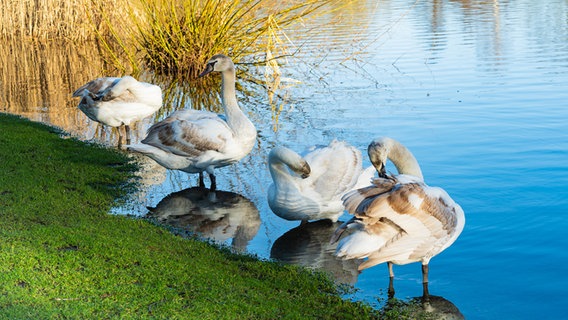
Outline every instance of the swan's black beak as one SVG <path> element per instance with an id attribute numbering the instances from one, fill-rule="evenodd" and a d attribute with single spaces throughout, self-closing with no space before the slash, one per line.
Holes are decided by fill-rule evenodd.
<path id="1" fill-rule="evenodd" d="M 213 62 L 206 64 L 206 69 L 200 73 L 198 77 L 200 78 L 214 71 L 214 62 Z"/>
<path id="2" fill-rule="evenodd" d="M 307 162 L 305 162 L 301 170 L 302 173 L 301 174 L 302 179 L 305 179 L 309 177 L 311 172 L 311 168 Z"/>
<path id="3" fill-rule="evenodd" d="M 388 178 L 386 171 L 386 166 L 382 165 L 380 169 L 377 170 L 378 174 L 379 177 L 382 178 L 386 178 L 384 179 Z"/>

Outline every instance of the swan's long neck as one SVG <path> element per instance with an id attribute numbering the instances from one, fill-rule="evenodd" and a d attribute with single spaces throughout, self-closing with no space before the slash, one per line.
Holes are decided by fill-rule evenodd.
<path id="1" fill-rule="evenodd" d="M 397 141 L 391 139 L 391 145 L 388 152 L 387 157 L 395 166 L 399 174 L 406 174 L 415 176 L 423 180 L 423 176 L 418 162 L 410 150 L 403 145 Z"/>
<path id="2" fill-rule="evenodd" d="M 222 72 L 222 77 L 221 94 L 222 102 L 225 112 L 228 125 L 230 126 L 237 135 L 244 134 L 252 134 L 252 131 L 256 136 L 256 130 L 253 125 L 240 108 L 237 101 L 235 84 L 236 82 L 235 68 L 231 68 Z"/>
<path id="3" fill-rule="evenodd" d="M 302 158 L 296 153 L 289 149 L 282 147 L 276 147 L 269 152 L 268 163 L 270 172 L 273 180 L 277 188 L 280 188 L 290 184 L 287 182 L 289 181 L 298 179 L 298 177 L 292 176 L 289 171 L 288 168 L 296 172 L 301 170 L 303 163 Z"/>

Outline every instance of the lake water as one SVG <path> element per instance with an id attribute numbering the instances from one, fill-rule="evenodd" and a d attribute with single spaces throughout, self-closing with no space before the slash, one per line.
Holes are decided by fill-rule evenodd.
<path id="1" fill-rule="evenodd" d="M 334 138 L 346 140 L 364 152 L 371 139 L 385 135 L 396 138 L 409 147 L 418 158 L 427 183 L 442 187 L 462 206 L 466 214 L 466 227 L 456 242 L 430 262 L 430 293 L 453 303 L 467 319 L 559 319 L 565 317 L 568 300 L 568 221 L 565 217 L 568 199 L 568 2 L 564 0 L 534 1 L 382 1 L 360 0 L 289 32 L 299 52 L 281 67 L 289 87 L 279 90 L 283 109 L 275 121 L 265 91 L 251 97 L 242 96 L 241 103 L 261 133 L 255 149 L 241 163 L 217 171 L 218 189 L 228 192 L 218 195 L 216 201 L 191 189 L 176 193 L 196 184 L 196 176 L 163 170 L 149 161 L 143 174 L 143 188 L 132 203 L 115 209 L 114 213 L 144 216 L 151 210 L 158 216 L 181 208 L 202 214 L 184 219 L 168 219 L 173 225 L 198 232 L 267 259 L 271 258 L 321 268 L 333 274 L 340 282 L 351 283 L 358 290 L 347 297 L 381 306 L 386 296 L 389 275 L 384 264 L 356 273 L 356 263 L 334 259 L 327 241 L 335 226 L 320 221 L 298 229 L 299 223 L 281 220 L 270 211 L 265 196 L 271 180 L 266 164 L 267 152 L 277 144 L 299 151 L 312 144 L 326 144 Z M 83 139 L 93 139 L 114 145 L 117 134 L 86 119 L 69 95 L 77 86 L 99 75 L 104 66 L 89 49 L 77 55 L 77 49 L 60 49 L 55 43 L 26 50 L 22 43 L 1 50 L 0 111 L 14 113 L 61 127 Z M 396 297 L 409 298 L 422 295 L 420 264 L 395 266 Z M 136 131 L 138 141 L 154 119 L 147 119 Z M 86 66 L 69 73 L 69 64 Z"/>

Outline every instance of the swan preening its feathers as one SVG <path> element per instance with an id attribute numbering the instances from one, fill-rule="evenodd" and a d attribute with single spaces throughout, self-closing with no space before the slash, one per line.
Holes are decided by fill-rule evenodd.
<path id="1" fill-rule="evenodd" d="M 87 117 L 94 121 L 113 127 L 125 126 L 126 143 L 130 144 L 130 125 L 135 122 L 150 116 L 158 110 L 162 105 L 162 92 L 160 87 L 155 85 L 138 81 L 129 75 L 121 78 L 109 77 L 98 78 L 87 83 L 79 88 L 73 93 L 73 97 L 81 97 L 78 107 Z M 119 128 L 119 145 L 121 144 L 122 136 Z"/>
<path id="2" fill-rule="evenodd" d="M 345 193 L 357 187 L 368 185 L 374 171 L 373 166 L 364 171 L 362 167 L 362 157 L 360 151 L 344 142 L 335 140 L 327 146 L 313 148 L 303 157 L 290 149 L 280 146 L 273 149 L 269 154 L 268 163 L 273 182 L 268 191 L 268 202 L 271 209 L 275 214 L 287 220 L 300 220 L 304 222 L 310 220 L 329 219 L 335 222 L 344 213 L 344 208 L 341 198 Z"/>
<path id="3" fill-rule="evenodd" d="M 345 208 L 355 216 L 338 228 L 330 241 L 336 242 L 347 229 L 349 235 L 339 241 L 336 254 L 347 259 L 359 258 L 368 258 L 359 266 L 360 270 L 385 262 L 388 263 L 391 280 L 394 275 L 392 271 L 392 264 L 406 264 L 414 262 L 422 262 L 424 296 L 428 297 L 428 266 L 430 259 L 450 246 L 457 238 L 464 228 L 465 220 L 464 212 L 443 189 L 426 185 L 417 161 L 408 149 L 398 142 L 390 138 L 378 138 L 370 144 L 368 150 L 370 159 L 379 174 L 379 178 L 374 179 L 371 186 L 352 191 L 344 196 Z M 387 175 L 385 168 L 387 159 L 392 161 L 400 175 Z"/>
<path id="4" fill-rule="evenodd" d="M 224 55 L 215 55 L 209 60 L 205 71 L 199 75 L 203 76 L 214 71 L 222 73 L 222 102 L 225 112 L 225 121 L 218 114 L 207 111 L 187 110 L 178 111 L 152 126 L 148 131 L 147 137 L 138 144 L 128 146 L 128 149 L 144 154 L 168 169 L 180 170 L 189 173 L 200 173 L 200 185 L 203 186 L 203 171 L 207 172 L 211 180 L 210 189 L 214 190 L 216 186 L 216 180 L 214 174 L 214 169 L 236 163 L 251 151 L 256 141 L 257 132 L 254 126 L 238 106 L 235 89 L 235 67 L 230 58 Z"/>

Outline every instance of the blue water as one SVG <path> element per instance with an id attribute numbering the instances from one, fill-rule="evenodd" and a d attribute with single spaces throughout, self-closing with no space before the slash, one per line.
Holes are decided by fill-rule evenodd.
<path id="1" fill-rule="evenodd" d="M 386 266 L 379 265 L 357 274 L 355 264 L 334 259 L 326 242 L 335 227 L 317 222 L 299 230 L 298 223 L 281 220 L 271 212 L 266 201 L 266 190 L 271 181 L 266 164 L 267 154 L 274 145 L 284 145 L 299 151 L 312 144 L 326 144 L 333 138 L 345 140 L 356 146 L 365 154 L 368 143 L 376 137 L 386 135 L 398 139 L 410 148 L 420 163 L 427 183 L 444 188 L 463 208 L 466 214 L 466 226 L 458 241 L 430 262 L 430 293 L 452 302 L 467 319 L 560 319 L 565 317 L 568 300 L 568 241 L 566 237 L 568 195 L 568 2 L 564 0 L 532 1 L 449 1 L 359 0 L 289 31 L 289 36 L 300 50 L 281 67 L 288 86 L 279 90 L 283 110 L 275 122 L 265 91 L 250 97 L 241 96 L 241 103 L 260 132 L 257 146 L 241 163 L 218 171 L 218 189 L 236 193 L 251 201 L 259 212 L 250 212 L 249 221 L 239 220 L 238 211 L 225 220 L 230 223 L 248 225 L 239 229 L 233 225 L 220 240 L 265 259 L 276 258 L 329 271 L 341 282 L 351 283 L 358 291 L 346 297 L 381 306 L 386 298 L 388 275 Z M 142 172 L 144 185 L 131 204 L 113 210 L 122 214 L 146 215 L 148 206 L 157 206 L 166 195 L 196 184 L 196 178 L 179 172 L 167 172 L 149 163 L 149 170 Z M 396 298 L 419 297 L 422 293 L 420 264 L 395 266 Z M 75 108 L 67 87 L 65 93 L 70 121 L 86 120 Z M 27 110 L 19 112 L 33 118 L 50 118 L 30 115 Z M 91 139 L 91 131 L 84 138 Z"/>
<path id="2" fill-rule="evenodd" d="M 303 35 L 293 39 L 305 46 L 297 57 L 288 60 L 284 76 L 303 82 L 284 91 L 289 97 L 278 120 L 278 130 L 274 132 L 266 110 L 251 108 L 251 117 L 261 132 L 258 148 L 234 171 L 222 169 L 221 188 L 241 193 L 258 205 L 262 223 L 256 237 L 249 242 L 248 250 L 269 259 L 273 248 L 279 252 L 274 258 L 327 270 L 343 282 L 351 282 L 358 291 L 348 297 L 380 306 L 386 297 L 388 278 L 386 266 L 377 266 L 357 274 L 353 266 L 334 260 L 325 244 L 332 229 L 298 231 L 296 223 L 284 221 L 271 213 L 264 198 L 270 177 L 266 168 L 266 154 L 273 145 L 285 145 L 299 151 L 313 143 L 325 144 L 334 138 L 346 140 L 364 151 L 374 137 L 387 135 L 402 141 L 414 152 L 421 165 L 427 182 L 444 188 L 465 210 L 467 223 L 462 235 L 451 247 L 430 262 L 430 292 L 453 303 L 467 319 L 557 319 L 564 316 L 568 300 L 568 241 L 564 235 L 568 225 L 565 215 L 568 198 L 568 51 L 567 1 L 539 3 L 531 1 L 437 1 L 431 2 L 393 1 L 360 1 L 340 10 L 341 14 L 319 18 L 312 32 L 290 32 Z M 420 264 L 395 267 L 396 297 L 407 298 L 421 296 Z M 160 194 L 158 186 L 148 194 Z"/>
<path id="3" fill-rule="evenodd" d="M 454 303 L 468 319 L 558 319 L 564 316 L 568 300 L 567 249 L 568 241 L 564 235 L 568 225 L 565 215 L 568 202 L 568 31 L 567 23 L 568 3 L 564 1 L 533 2 L 529 1 L 506 2 L 450 1 L 420 2 L 410 9 L 407 1 L 381 1 L 371 19 L 368 33 L 381 32 L 386 24 L 390 30 L 367 48 L 361 62 L 347 61 L 347 65 L 366 77 L 343 70 L 329 72 L 326 89 L 306 97 L 315 100 L 306 108 L 317 127 L 330 137 L 339 136 L 363 148 L 374 136 L 387 135 L 395 137 L 411 148 L 421 164 L 427 183 L 445 188 L 466 212 L 466 228 L 453 246 L 432 260 L 430 291 Z M 412 297 L 421 295 L 419 264 L 395 268 L 397 297 Z M 386 266 L 378 266 L 361 273 L 355 286 L 361 289 L 359 295 L 368 301 L 388 283 Z"/>

